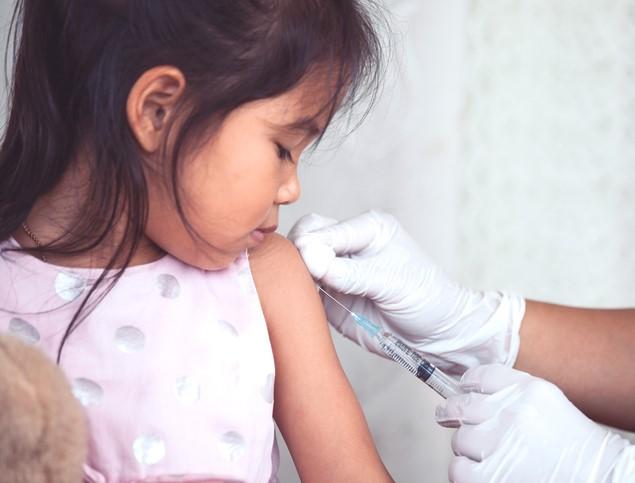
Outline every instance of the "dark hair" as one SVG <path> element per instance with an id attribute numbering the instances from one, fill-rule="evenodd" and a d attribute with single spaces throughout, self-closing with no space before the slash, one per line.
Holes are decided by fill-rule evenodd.
<path id="1" fill-rule="evenodd" d="M 327 108 L 329 122 L 342 103 L 348 106 L 377 92 L 381 75 L 381 44 L 375 31 L 372 4 L 362 6 L 358 0 L 17 0 L 9 36 L 13 41 L 13 74 L 9 118 L 0 149 L 0 240 L 5 240 L 25 221 L 36 200 L 58 185 L 82 142 L 90 148 L 89 171 L 90 193 L 80 216 L 66 234 L 39 249 L 23 249 L 33 254 L 79 254 L 99 246 L 125 211 L 127 230 L 110 262 L 84 299 L 62 339 L 62 345 L 81 319 L 81 314 L 95 290 L 113 268 L 124 262 L 113 281 L 113 285 L 127 267 L 143 234 L 147 216 L 147 189 L 141 152 L 127 122 L 126 104 L 129 91 L 143 72 L 157 65 L 173 65 L 182 71 L 187 82 L 181 109 L 185 115 L 171 152 L 166 154 L 166 180 L 171 187 L 179 213 L 184 217 L 178 194 L 178 161 L 189 142 L 206 133 L 236 107 L 251 101 L 273 97 L 295 87 L 315 67 L 327 67 L 333 89 Z"/>

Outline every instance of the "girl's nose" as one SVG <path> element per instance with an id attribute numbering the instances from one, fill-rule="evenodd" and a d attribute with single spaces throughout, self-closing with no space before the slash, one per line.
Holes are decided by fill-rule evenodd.
<path id="1" fill-rule="evenodd" d="M 276 201 L 277 204 L 282 205 L 290 204 L 295 202 L 299 199 L 301 192 L 301 188 L 299 179 L 296 171 L 294 171 L 292 175 L 282 184 L 278 192 L 278 195 Z"/>

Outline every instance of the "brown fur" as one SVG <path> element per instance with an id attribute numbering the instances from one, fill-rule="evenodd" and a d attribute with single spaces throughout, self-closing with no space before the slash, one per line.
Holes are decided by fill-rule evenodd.
<path id="1" fill-rule="evenodd" d="M 86 430 L 83 410 L 71 392 L 64 376 L 57 366 L 36 349 L 28 346 L 13 337 L 0 335 L 0 483 L 77 483 L 81 481 L 82 469 L 86 448 Z"/>

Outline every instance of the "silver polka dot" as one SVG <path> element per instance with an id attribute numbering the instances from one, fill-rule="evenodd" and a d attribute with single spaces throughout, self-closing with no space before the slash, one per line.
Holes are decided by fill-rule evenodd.
<path id="1" fill-rule="evenodd" d="M 166 451 L 165 443 L 162 439 L 152 435 L 142 435 L 133 441 L 133 452 L 135 457 L 139 463 L 147 465 L 153 465 L 161 461 L 165 457 Z"/>
<path id="2" fill-rule="evenodd" d="M 56 276 L 55 283 L 55 290 L 59 297 L 67 301 L 72 301 L 79 297 L 86 287 L 86 281 L 80 277 L 69 273 L 61 272 Z"/>
<path id="3" fill-rule="evenodd" d="M 132 353 L 137 352 L 143 349 L 145 345 L 145 334 L 139 329 L 132 326 L 122 326 L 117 329 L 115 333 L 115 343 L 118 349 L 125 353 Z"/>
<path id="4" fill-rule="evenodd" d="M 238 337 L 239 334 L 238 331 L 232 324 L 225 320 L 220 319 L 219 321 L 218 319 L 218 325 L 222 332 L 223 333 L 230 336 L 234 337 Z"/>
<path id="5" fill-rule="evenodd" d="M 235 462 L 239 460 L 244 456 L 245 450 L 245 440 L 239 433 L 232 431 L 233 432 L 228 432 L 222 435 L 219 441 L 219 449 L 222 456 L 228 461 Z"/>
<path id="6" fill-rule="evenodd" d="M 191 405 L 196 403 L 200 398 L 200 385 L 195 377 L 186 377 L 177 378 L 175 386 L 177 397 L 183 404 Z"/>
<path id="7" fill-rule="evenodd" d="M 261 395 L 266 402 L 272 403 L 274 398 L 274 374 L 268 374 L 265 381 L 264 385 L 261 387 L 260 391 Z"/>
<path id="8" fill-rule="evenodd" d="M 170 274 L 162 274 L 157 277 L 157 282 L 161 296 L 168 298 L 173 299 L 178 297 L 180 293 L 180 285 L 176 277 Z"/>
<path id="9" fill-rule="evenodd" d="M 24 342 L 28 344 L 33 344 L 37 343 L 40 339 L 40 335 L 37 329 L 32 325 L 26 321 L 20 318 L 12 318 L 9 323 L 9 333 L 10 333 Z"/>
<path id="10" fill-rule="evenodd" d="M 72 384 L 72 391 L 75 396 L 83 406 L 98 404 L 103 396 L 103 389 L 94 381 L 84 378 L 76 378 Z"/>

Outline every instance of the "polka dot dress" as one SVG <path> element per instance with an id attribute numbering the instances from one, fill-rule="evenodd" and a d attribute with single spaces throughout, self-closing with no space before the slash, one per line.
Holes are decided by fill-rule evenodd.
<path id="1" fill-rule="evenodd" d="M 104 299 L 74 331 L 64 346 L 61 365 L 69 380 L 74 394 L 85 408 L 90 431 L 89 455 L 85 465 L 85 481 L 92 483 L 224 481 L 264 482 L 275 481 L 278 462 L 272 415 L 275 373 L 272 353 L 266 326 L 251 274 L 247 257 L 243 255 L 230 266 L 221 271 L 203 271 L 188 266 L 169 256 L 150 264 L 130 268 Z M 67 325 L 99 272 L 83 269 L 66 269 L 47 264 L 27 255 L 2 251 L 0 255 L 0 329 L 40 348 L 53 359 Z M 16 243 L 11 240 L 0 244 L 0 250 Z"/>

